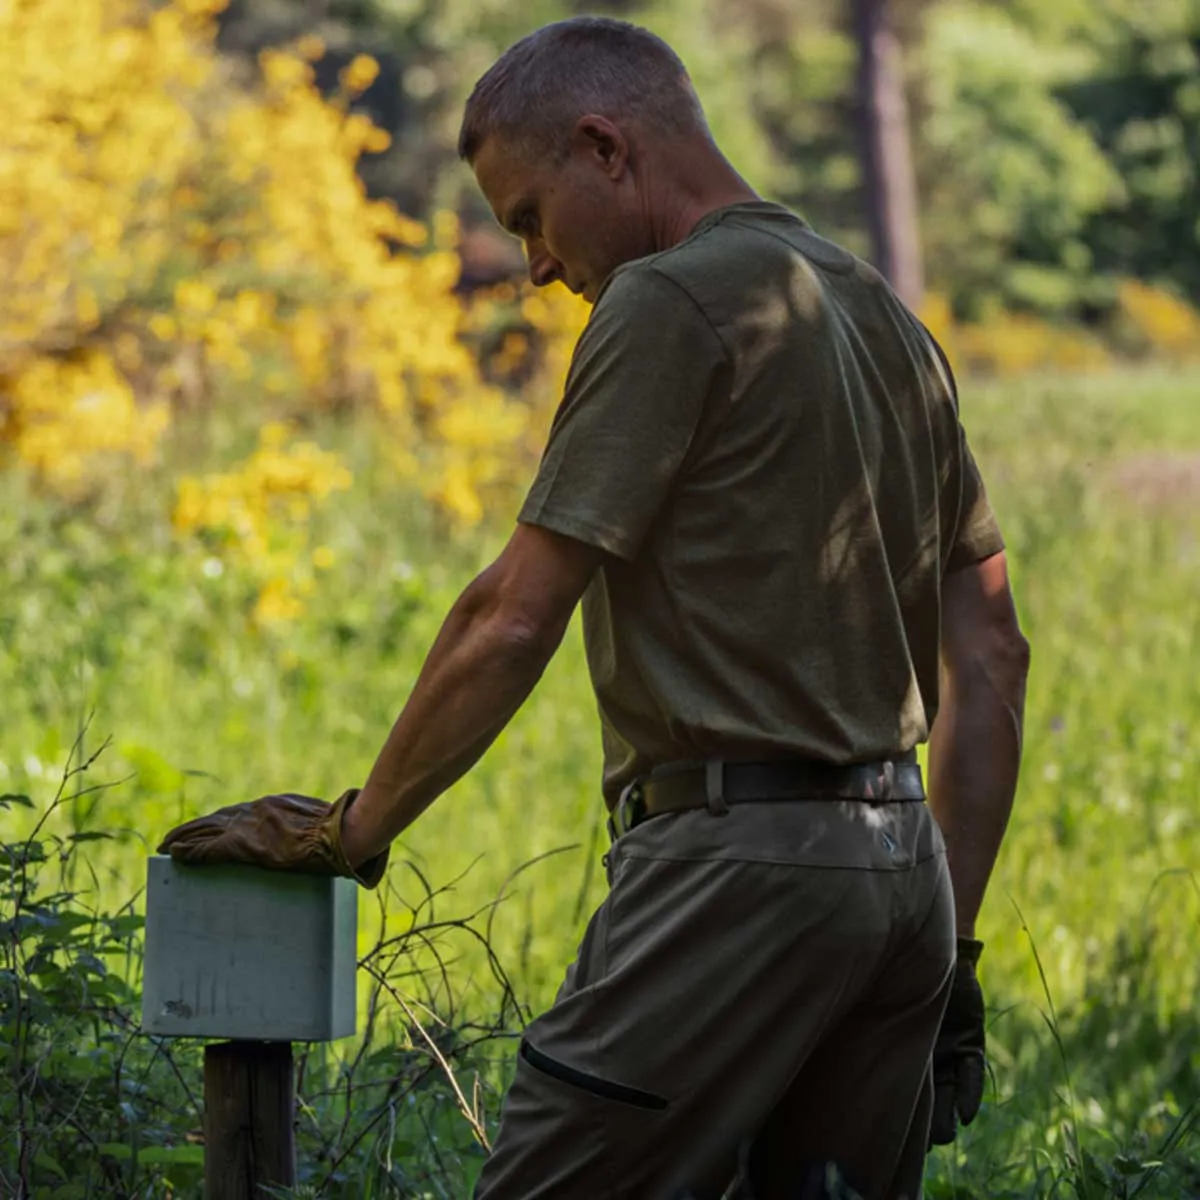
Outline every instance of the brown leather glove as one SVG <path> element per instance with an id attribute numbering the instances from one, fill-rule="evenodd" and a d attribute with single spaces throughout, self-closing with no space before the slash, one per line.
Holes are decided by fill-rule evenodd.
<path id="1" fill-rule="evenodd" d="M 384 875 L 389 855 L 387 849 L 354 869 L 347 860 L 341 842 L 342 814 L 358 795 L 358 789 L 350 789 L 334 804 L 298 794 L 278 794 L 222 808 L 172 829 L 158 846 L 158 853 L 169 853 L 175 861 L 187 864 L 241 863 L 279 870 L 354 878 L 367 889 L 376 887 Z"/>
<path id="2" fill-rule="evenodd" d="M 983 948 L 983 942 L 960 937 L 957 941 L 957 958 L 951 992 L 932 1054 L 935 1095 L 930 1134 L 930 1145 L 950 1144 L 955 1140 L 959 1124 L 967 1126 L 975 1119 L 982 1101 L 986 1063 L 985 1052 L 985 1005 L 975 968 Z"/>

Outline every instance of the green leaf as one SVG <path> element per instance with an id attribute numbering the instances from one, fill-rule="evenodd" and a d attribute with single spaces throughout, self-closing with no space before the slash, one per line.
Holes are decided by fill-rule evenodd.
<path id="1" fill-rule="evenodd" d="M 137 914 L 124 914 L 120 916 L 108 919 L 107 924 L 112 935 L 117 938 L 125 938 L 141 930 L 144 926 L 144 917 Z"/>
<path id="2" fill-rule="evenodd" d="M 60 911 L 54 914 L 51 926 L 56 933 L 66 933 L 79 927 L 93 924 L 93 917 L 89 914 L 71 911 Z"/>
<path id="3" fill-rule="evenodd" d="M 42 737 L 36 746 L 36 753 L 43 763 L 48 764 L 56 762 L 60 757 L 64 748 L 61 733 L 56 726 L 51 725 L 46 728 Z"/>
<path id="4" fill-rule="evenodd" d="M 140 1147 L 135 1155 L 138 1165 L 187 1164 L 204 1164 L 204 1146 L 190 1144 L 174 1147 L 152 1145 Z M 135 1159 L 134 1153 L 130 1146 L 122 1143 L 106 1143 L 99 1147 L 100 1153 L 124 1161 Z"/>
<path id="5" fill-rule="evenodd" d="M 43 1152 L 39 1152 L 34 1157 L 34 1164 L 42 1169 L 51 1171 L 61 1179 L 67 1179 L 67 1174 L 57 1160 L 47 1153 Z"/>
<path id="6" fill-rule="evenodd" d="M 31 808 L 35 807 L 34 803 L 31 798 L 22 794 L 10 793 L 0 794 L 0 807 L 8 807 L 17 806 Z"/>
<path id="7" fill-rule="evenodd" d="M 83 968 L 98 976 L 107 976 L 108 968 L 102 960 L 90 952 L 85 952 L 77 955 L 74 961 L 75 965 Z"/>
<path id="8" fill-rule="evenodd" d="M 1130 1176 L 1137 1175 L 1149 1170 L 1155 1170 L 1161 1167 L 1162 1163 L 1158 1161 L 1143 1161 L 1136 1156 L 1122 1153 L 1115 1156 L 1112 1164 L 1114 1169 L 1123 1176 Z"/>
<path id="9" fill-rule="evenodd" d="M 191 1164 L 202 1165 L 204 1161 L 204 1146 L 189 1144 L 175 1147 L 157 1146 L 147 1146 L 140 1149 L 137 1156 L 138 1163 L 154 1165 L 165 1164 Z"/>
<path id="10" fill-rule="evenodd" d="M 67 840 L 74 843 L 78 843 L 102 840 L 110 840 L 114 837 L 111 833 L 100 831 L 83 831 L 68 835 Z"/>
<path id="11" fill-rule="evenodd" d="M 173 794 L 178 792 L 183 785 L 185 778 L 184 772 L 172 765 L 161 755 L 150 748 L 132 743 L 123 743 L 119 748 L 121 754 L 138 773 L 138 783 L 146 791 L 158 794 Z"/>

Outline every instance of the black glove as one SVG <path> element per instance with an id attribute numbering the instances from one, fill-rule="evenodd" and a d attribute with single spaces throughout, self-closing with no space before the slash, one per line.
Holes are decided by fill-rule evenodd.
<path id="1" fill-rule="evenodd" d="M 959 938 L 957 942 L 957 958 L 952 988 L 932 1054 L 935 1096 L 930 1134 L 930 1145 L 952 1144 L 956 1137 L 958 1125 L 969 1125 L 976 1116 L 982 1100 L 985 1070 L 985 1004 L 975 969 L 984 944 L 974 939 Z"/>

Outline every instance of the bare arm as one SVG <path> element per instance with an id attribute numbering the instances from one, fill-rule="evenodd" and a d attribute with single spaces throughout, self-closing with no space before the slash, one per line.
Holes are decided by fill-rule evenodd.
<path id="1" fill-rule="evenodd" d="M 973 938 L 976 919 L 1007 824 L 1016 788 L 1022 745 L 1024 699 L 1030 647 L 1021 633 L 1008 580 L 1005 556 L 1002 552 L 972 566 L 946 575 L 942 587 L 941 688 L 939 712 L 931 735 L 929 761 L 930 805 L 945 837 L 956 905 L 958 936 Z"/>
<path id="2" fill-rule="evenodd" d="M 430 651 L 410 697 L 399 716 L 359 796 L 347 811 L 341 832 L 347 859 L 356 866 L 383 849 L 439 796 L 476 763 L 529 695 L 560 643 L 570 616 L 602 557 L 602 551 L 536 526 L 519 525 L 501 557 L 469 585 L 448 615 Z"/>

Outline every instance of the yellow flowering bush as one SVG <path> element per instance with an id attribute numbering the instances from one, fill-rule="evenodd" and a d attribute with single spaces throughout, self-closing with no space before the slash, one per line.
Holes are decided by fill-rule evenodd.
<path id="1" fill-rule="evenodd" d="M 11 383 L 10 414 L 6 423 L 0 425 L 0 436 L 9 438 L 26 461 L 65 492 L 82 487 L 98 456 L 105 452 L 130 454 L 140 464 L 149 460 L 169 419 L 166 403 L 159 401 L 139 406 L 129 383 L 109 355 L 97 348 L 86 348 L 71 357 L 36 357 Z"/>
<path id="2" fill-rule="evenodd" d="M 215 15 L 225 0 L 43 0 L 0 6 L 0 102 L 8 124 L 0 155 L 0 454 L 17 459 L 71 500 L 103 485 L 113 455 L 151 462 L 175 412 L 250 402 L 264 421 L 368 408 L 382 426 L 381 449 L 399 475 L 462 523 L 480 520 L 493 493 L 527 477 L 536 437 L 556 399 L 566 352 L 557 344 L 580 327 L 582 306 L 568 296 L 540 302 L 539 380 L 524 379 L 521 391 L 482 374 L 470 338 L 479 316 L 457 296 L 457 221 L 444 213 L 429 228 L 366 196 L 355 166 L 361 155 L 385 150 L 390 137 L 349 106 L 379 72 L 375 60 L 360 54 L 341 70 L 340 94 L 325 100 L 314 86 L 312 61 L 324 53 L 315 37 L 260 55 L 261 81 L 252 91 L 237 85 L 215 49 Z M 351 481 L 343 465 L 308 442 L 285 446 L 280 426 L 271 426 L 255 454 L 229 472 L 180 482 L 173 524 L 182 539 L 216 547 L 247 565 L 262 586 L 256 616 L 265 623 L 297 613 L 297 589 L 329 554 L 309 554 L 304 531 L 309 507 Z"/>
<path id="3" fill-rule="evenodd" d="M 1200 314 L 1183 300 L 1169 292 L 1132 279 L 1125 279 L 1118 288 L 1119 324 L 1141 352 L 1156 354 L 1179 360 L 1200 359 Z"/>
<path id="4" fill-rule="evenodd" d="M 260 57 L 262 84 L 251 92 L 235 86 L 214 48 L 216 0 L 174 0 L 154 7 L 138 0 L 44 0 L 0 7 L 0 100 L 9 123 L 0 157 L 0 409 L 0 444 L 52 482 L 68 490 L 85 483 L 100 451 L 151 457 L 174 407 L 200 408 L 251 394 L 275 417 L 367 406 L 385 416 L 394 457 L 410 480 L 464 521 L 479 518 L 489 490 L 528 468 L 510 453 L 530 423 L 527 404 L 483 380 L 462 332 L 470 317 L 453 289 L 459 272 L 454 218 L 441 217 L 430 230 L 366 195 L 354 167 L 360 155 L 385 149 L 389 135 L 349 108 L 348 99 L 371 84 L 379 67 L 367 56 L 356 57 L 341 72 L 342 94 L 328 102 L 316 91 L 310 62 L 323 48 L 309 37 L 292 52 L 266 51 Z"/>
<path id="5" fill-rule="evenodd" d="M 1116 289 L 1116 305 L 1104 324 L 1105 338 L 1080 328 L 1051 323 L 1026 314 L 996 312 L 980 323 L 958 323 L 944 295 L 928 293 L 919 315 L 946 351 L 956 370 L 1008 376 L 1049 369 L 1066 372 L 1096 371 L 1111 365 L 1116 354 L 1157 357 L 1182 361 L 1200 359 L 1200 312 L 1174 294 L 1133 279 L 1123 279 Z"/>
<path id="6" fill-rule="evenodd" d="M 301 610 L 301 596 L 311 585 L 313 571 L 331 568 L 334 557 L 329 547 L 309 545 L 309 520 L 314 505 L 352 484 L 351 474 L 339 458 L 309 441 L 288 441 L 291 432 L 282 423 L 270 422 L 261 431 L 258 449 L 232 471 L 181 479 L 172 523 L 181 535 L 201 537 L 209 549 L 224 553 L 259 581 L 261 587 L 253 616 L 260 625 L 296 617 Z"/>
<path id="7" fill-rule="evenodd" d="M 1111 355 L 1101 340 L 1081 329 L 1062 326 L 1027 314 L 999 311 L 980 323 L 958 323 L 944 296 L 932 292 L 924 300 L 919 315 L 944 349 L 956 372 L 1012 376 L 1043 370 L 1085 372 L 1102 369 L 1111 363 Z"/>
<path id="8" fill-rule="evenodd" d="M 984 323 L 959 325 L 954 332 L 952 343 L 965 371 L 1004 376 L 1013 376 L 1047 369 L 1066 372 L 1084 372 L 1102 369 L 1110 364 L 1111 356 L 1101 341 L 1082 330 L 1053 323 L 1026 314 L 999 312 Z"/>

